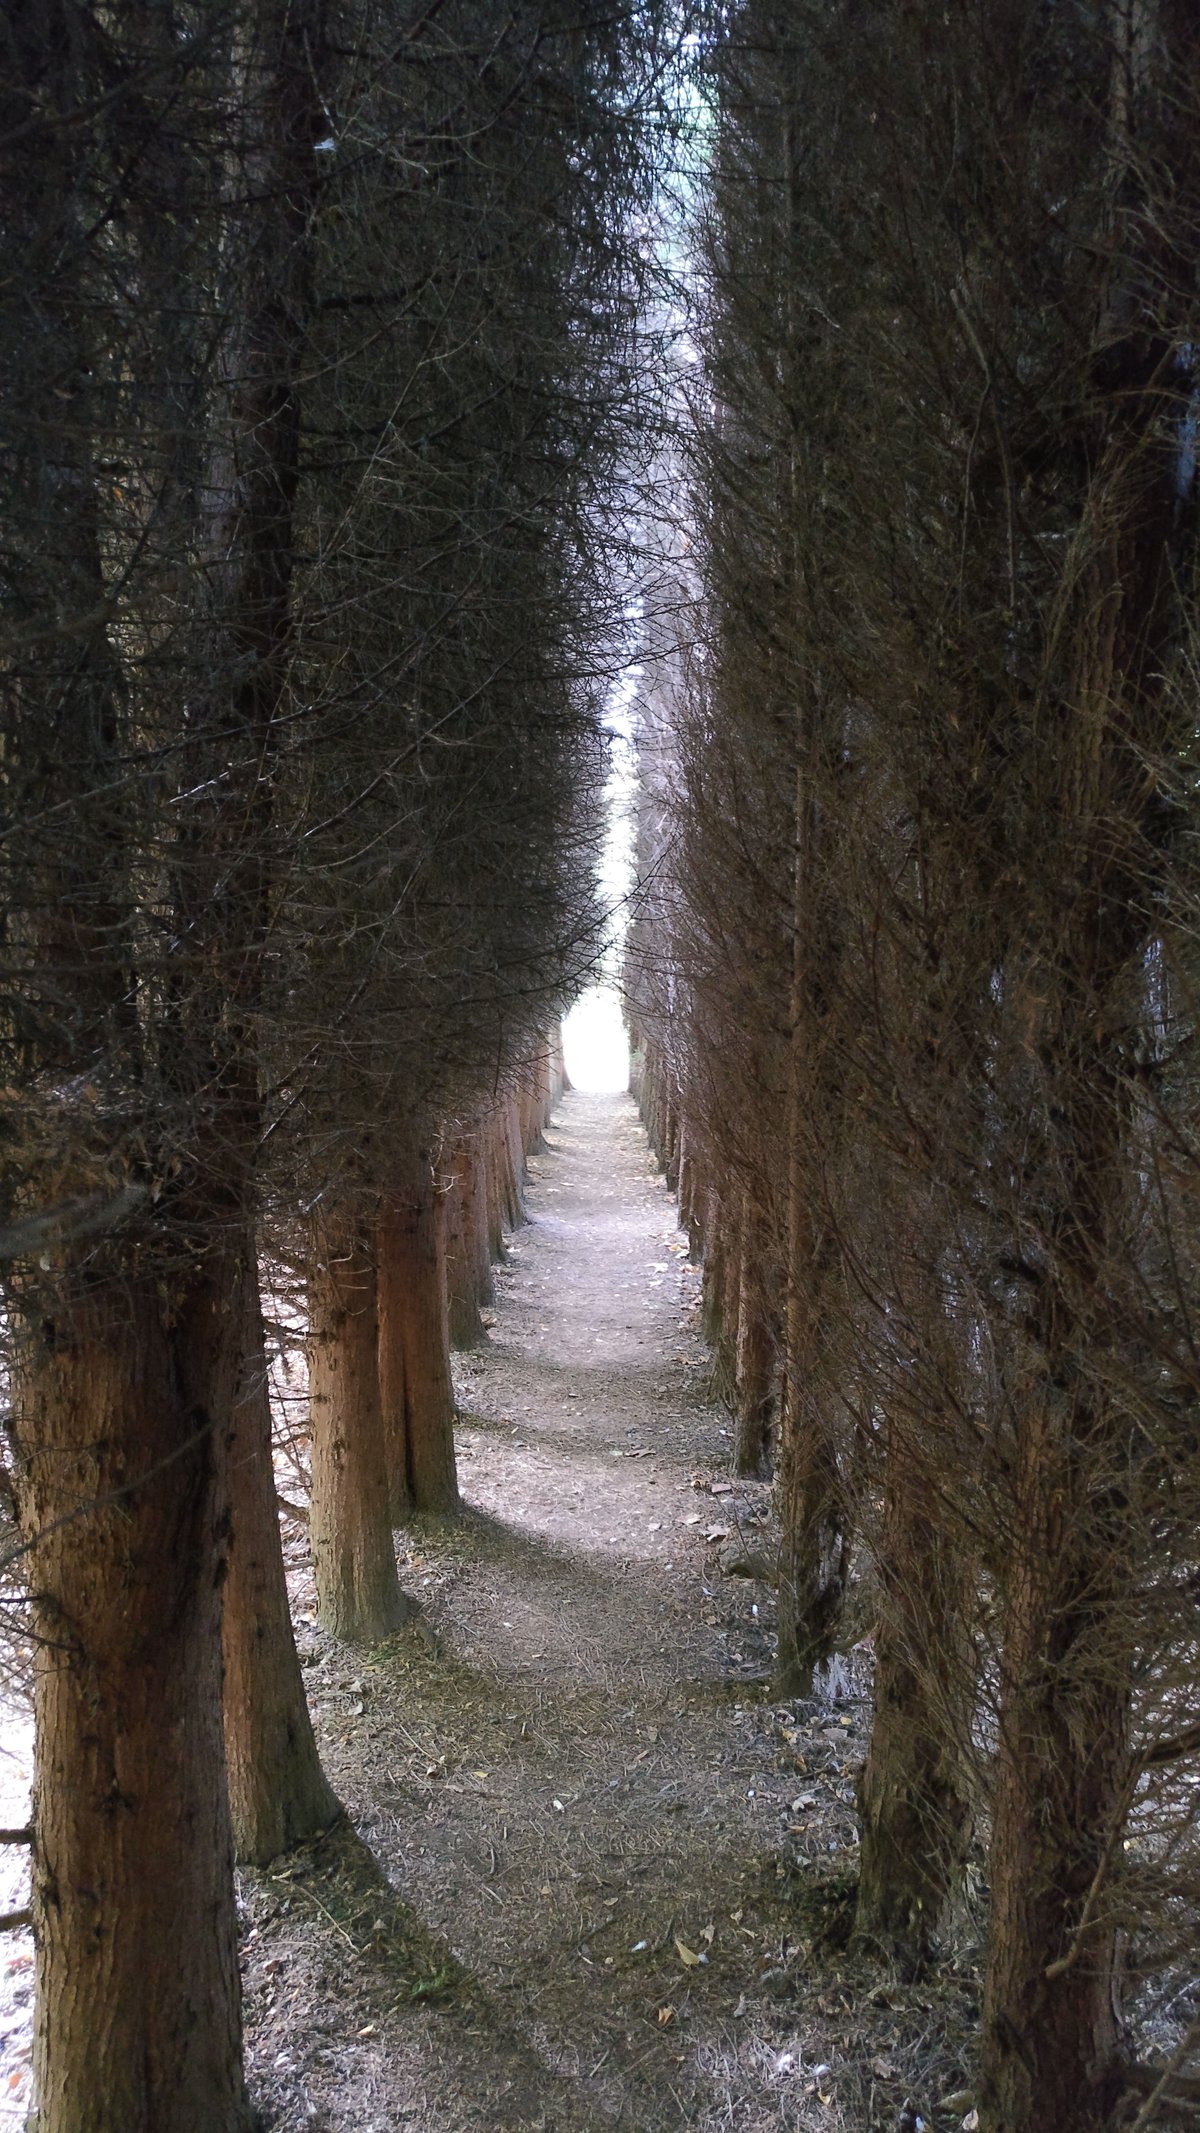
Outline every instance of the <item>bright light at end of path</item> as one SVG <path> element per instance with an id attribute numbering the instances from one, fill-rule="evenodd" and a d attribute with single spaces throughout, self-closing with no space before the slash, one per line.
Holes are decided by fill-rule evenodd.
<path id="1" fill-rule="evenodd" d="M 563 1032 L 566 1072 L 572 1085 L 582 1091 L 597 1093 L 626 1091 L 629 1081 L 629 1048 L 618 995 L 612 988 L 596 986 L 586 990 L 564 1019 Z"/>

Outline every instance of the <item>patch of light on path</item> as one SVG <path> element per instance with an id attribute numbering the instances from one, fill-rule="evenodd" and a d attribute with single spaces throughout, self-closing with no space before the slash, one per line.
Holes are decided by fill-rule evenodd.
<path id="1" fill-rule="evenodd" d="M 605 986 L 589 986 L 564 1019 L 563 1032 L 566 1071 L 573 1086 L 584 1092 L 602 1093 L 625 1091 L 629 1081 L 629 1048 L 616 989 Z"/>

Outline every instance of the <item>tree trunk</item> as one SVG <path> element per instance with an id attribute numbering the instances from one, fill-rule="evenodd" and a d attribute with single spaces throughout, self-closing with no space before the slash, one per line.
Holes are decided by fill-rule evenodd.
<path id="1" fill-rule="evenodd" d="M 785 1426 L 781 1464 L 781 1528 L 777 1684 L 781 1695 L 810 1696 L 816 1669 L 827 1662 L 833 1652 L 844 1608 L 848 1579 L 849 1537 L 845 1521 L 837 1444 L 819 1403 L 796 1383 L 798 1372 L 790 1372 L 788 1391 L 801 1419 Z"/>
<path id="2" fill-rule="evenodd" d="M 510 1092 L 499 1108 L 501 1187 L 504 1205 L 506 1227 L 511 1231 L 524 1226 L 527 1220 L 523 1197 L 524 1157 L 520 1128 L 519 1112 L 516 1097 Z"/>
<path id="3" fill-rule="evenodd" d="M 714 1188 L 710 1187 L 706 1196 L 701 1320 L 704 1338 L 715 1349 L 721 1339 L 723 1310 L 726 1292 L 726 1269 L 728 1254 L 728 1234 L 722 1200 Z"/>
<path id="4" fill-rule="evenodd" d="M 743 1210 L 740 1262 L 736 1376 L 737 1443 L 736 1466 L 737 1473 L 751 1476 L 762 1474 L 767 1460 L 776 1378 L 776 1344 L 765 1301 L 765 1238 L 763 1226 L 753 1213 L 746 1194 Z"/>
<path id="5" fill-rule="evenodd" d="M 687 1233 L 690 1261 L 694 1266 L 702 1261 L 704 1246 L 702 1214 L 702 1195 L 695 1157 L 695 1131 L 685 1123 L 681 1132 L 678 1202 L 680 1223 Z"/>
<path id="6" fill-rule="evenodd" d="M 793 1176 L 791 1191 L 791 1269 L 788 1292 L 784 1402 L 780 1470 L 781 1547 L 778 1598 L 778 1681 L 782 1694 L 811 1695 L 814 1672 L 832 1656 L 848 1585 L 849 1540 L 839 1441 L 829 1414 L 829 1392 L 819 1353 L 820 1297 L 826 1276 L 821 1245 L 812 1235 L 803 1183 Z M 798 1156 L 793 1155 L 793 1170 L 804 1172 Z"/>
<path id="7" fill-rule="evenodd" d="M 1066 440 L 1065 465 L 1088 469 L 1078 508 L 1075 566 L 1055 625 L 1065 654 L 1046 734 L 1045 811 L 1028 826 L 1025 891 L 1042 923 L 1030 954 L 1038 996 L 1035 1101 L 1017 1112 L 1021 1160 L 1041 1187 L 1023 1233 L 1039 1241 L 1027 1326 L 1028 1364 L 1015 1405 L 1008 1568 L 991 1863 L 992 1907 L 984 2007 L 979 2116 L 984 2133 L 1086 2133 L 1109 2120 L 1122 2090 L 1120 1873 L 1136 1775 L 1129 1740 L 1146 1564 L 1156 1552 L 1155 1521 L 1137 1474 L 1152 1439 L 1142 1415 L 1158 1395 L 1169 1341 L 1191 1347 L 1190 1306 L 1153 1291 L 1154 1251 L 1177 1252 L 1170 1232 L 1148 1249 L 1134 1212 L 1176 1130 L 1138 1086 L 1135 1009 L 1170 898 L 1175 839 L 1188 837 L 1190 816 L 1164 826 L 1157 782 L 1195 731 L 1190 691 L 1178 671 L 1191 637 L 1197 548 L 1192 430 L 1195 393 L 1194 297 L 1179 286 L 1178 257 L 1192 246 L 1200 154 L 1194 117 L 1200 26 L 1194 6 L 1146 3 L 1112 11 L 1112 99 L 1104 139 L 1106 220 L 1087 391 Z"/>
<path id="8" fill-rule="evenodd" d="M 328 1221 L 315 1239 L 309 1279 L 310 1356 L 309 1369 L 312 1457 L 310 1532 L 320 1621 L 333 1634 L 350 1642 L 372 1643 L 384 1639 L 417 1611 L 400 1589 L 393 1541 L 379 1377 L 375 1263 L 360 1223 L 344 1215 Z"/>
<path id="9" fill-rule="evenodd" d="M 539 1076 L 539 1055 L 535 1055 L 522 1069 L 518 1093 L 519 1135 L 523 1156 L 536 1151 L 541 1146 L 542 1097 Z"/>
<path id="10" fill-rule="evenodd" d="M 236 1857 L 260 1866 L 332 1824 L 342 1812 L 318 1759 L 294 1637 L 280 1543 L 268 1379 L 258 1287 L 252 1263 L 245 1273 L 245 1340 L 229 1450 L 232 1533 L 223 1615 L 225 1737 L 230 1805 Z"/>
<path id="11" fill-rule="evenodd" d="M 98 231 L 121 224 L 134 245 L 164 199 L 162 155 L 182 196 L 189 121 L 212 125 L 213 107 L 189 103 L 191 65 L 169 36 L 132 59 L 121 17 L 53 5 L 15 10 L 6 49 L 25 127 L 43 112 L 49 131 L 5 172 L 3 210 L 10 253 L 15 175 L 30 170 L 57 236 L 41 259 L 19 247 L 58 418 L 38 414 L 45 461 L 36 521 L 41 588 L 26 569 L 21 595 L 39 654 L 40 718 L 16 721 L 21 743 L 47 745 L 67 788 L 33 817 L 72 877 L 68 923 L 59 901 L 45 907 L 57 1058 L 43 1044 L 30 956 L 22 969 L 32 1086 L 40 1075 L 82 1187 L 106 1208 L 97 1240 L 77 1255 L 58 1235 L 17 1289 L 16 1426 L 39 1631 L 34 1905 L 38 1947 L 35 2065 L 39 2133 L 239 2133 L 251 2124 L 242 2077 L 232 1853 L 222 1734 L 220 1613 L 229 1523 L 225 1459 L 239 1363 L 243 1271 L 237 1257 L 249 1225 L 257 1131 L 245 1021 L 261 945 L 263 844 L 287 626 L 296 435 L 289 369 L 303 335 L 307 210 L 314 176 L 314 38 L 300 8 L 261 8 L 255 69 L 230 68 L 221 92 L 229 190 L 221 208 L 221 273 L 205 299 L 222 329 L 213 371 L 197 373 L 150 305 L 130 334 L 100 236 L 86 283 L 66 283 Z M 200 461 L 204 506 L 170 544 L 174 606 L 201 623 L 172 635 L 158 594 L 147 625 L 130 548 L 131 509 L 145 522 L 148 556 L 178 507 L 177 466 L 191 500 Z M 185 238 L 165 277 L 182 308 L 218 257 L 211 230 Z M 105 449 L 128 466 L 105 542 L 94 537 L 114 484 L 90 464 L 89 413 Z M 116 172 L 110 144 L 162 111 L 169 93 L 172 119 Z M 63 1147 L 51 1176 L 35 1145 L 25 1187 L 36 1206 L 59 1198 Z M 115 401 L 93 402 L 99 371 L 121 375 L 129 428 L 114 432 Z M 3 746 L 10 826 L 23 749 Z M 175 418 L 203 407 L 209 435 L 184 440 Z M 117 572 L 129 626 L 107 641 Z M 156 919 L 149 928 L 131 917 L 152 876 Z M 6 654 L 6 707 L 19 704 L 24 678 Z M 79 602 L 78 560 L 86 544 L 92 597 Z M 95 684 L 128 651 L 123 688 Z M 135 115 L 111 86 L 139 78 Z M 203 548 L 204 594 L 185 574 Z M 135 288 L 149 252 L 117 274 Z M 103 1030 L 94 1009 L 105 993 L 114 1005 Z M 91 778 L 102 751 L 114 751 L 99 786 Z M 72 355 L 48 329 L 69 323 Z M 131 648 L 156 640 L 150 666 Z"/>
<path id="12" fill-rule="evenodd" d="M 541 1152 L 544 1148 L 544 1133 L 550 1122 L 553 1107 L 551 1043 L 548 1036 L 536 1052 L 534 1064 L 535 1106 L 535 1136 L 529 1152 Z"/>
<path id="13" fill-rule="evenodd" d="M 1017 1111 L 1019 1144 L 1046 1180 L 1037 1229 L 1044 1260 L 1026 1306 L 1023 1380 L 1014 1407 L 1007 1487 L 1004 1636 L 1000 1665 L 998 1738 L 989 1865 L 991 1900 L 980 2075 L 980 2120 L 985 2133 L 1030 2133 L 1050 2122 L 1063 2133 L 1085 2133 L 1107 2122 L 1123 2090 L 1119 1879 L 1133 1786 L 1129 1731 L 1138 1625 L 1138 1556 L 1152 1548 L 1135 1480 L 1140 1440 L 1127 1390 L 1129 1366 L 1124 1331 L 1131 1097 L 1112 1007 L 1139 939 L 1133 902 L 1122 920 L 1103 876 L 1093 903 L 1058 943 L 1057 993 L 1042 1032 L 1040 1103 Z M 1092 762 L 1089 731 L 1075 737 Z"/>
<path id="14" fill-rule="evenodd" d="M 454 1146 L 452 1160 L 453 1185 L 448 1200 L 447 1279 L 450 1343 L 455 1349 L 473 1348 L 487 1339 L 480 1310 L 481 1305 L 492 1300 L 494 1289 L 487 1246 L 486 1214 L 479 1185 L 477 1160 L 473 1146 L 464 1139 Z"/>
<path id="15" fill-rule="evenodd" d="M 495 1284 L 489 1238 L 489 1219 L 484 1128 L 478 1123 L 463 1144 L 460 1158 L 464 1180 L 465 1206 L 469 1208 L 471 1216 L 470 1228 L 464 1222 L 464 1234 L 471 1256 L 476 1296 L 481 1306 L 491 1305 L 495 1299 Z"/>
<path id="16" fill-rule="evenodd" d="M 459 1508 L 454 1442 L 455 1409 L 449 1359 L 448 1312 L 443 1227 L 443 1197 L 437 1190 L 429 1153 L 415 1150 L 398 1166 L 381 1210 L 379 1229 L 379 1349 L 386 1443 L 394 1504 L 423 1513 L 446 1514 Z"/>
<path id="17" fill-rule="evenodd" d="M 60 1286 L 58 1316 L 39 1355 L 21 1359 L 18 1432 L 25 1454 L 22 1518 L 31 1541 L 37 1634 L 34 1910 L 39 1972 L 34 2075 L 42 2133 L 247 2133 L 252 2121 L 242 2081 L 236 1927 L 221 1729 L 220 1596 L 227 1527 L 220 1416 L 231 1404 L 236 1360 L 216 1295 L 202 1285 L 170 1327 L 154 1289 L 82 1277 Z"/>
<path id="18" fill-rule="evenodd" d="M 809 1696 L 815 1672 L 831 1655 L 844 1606 L 848 1580 L 849 1534 L 838 1437 L 833 1420 L 831 1374 L 823 1354 L 826 1315 L 822 1295 L 832 1275 L 833 1242 L 817 1208 L 817 1166 L 811 1157 L 815 1137 L 820 1139 L 822 1163 L 834 1165 L 837 1105 L 830 1097 L 828 1065 L 822 1054 L 820 987 L 832 981 L 825 963 L 835 955 L 829 940 L 821 941 L 814 904 L 816 817 L 812 767 L 802 747 L 796 775 L 796 843 L 793 891 L 794 929 L 788 1100 L 787 1288 L 780 1504 L 782 1533 L 778 1595 L 778 1686 L 783 1694 Z M 793 158 L 788 149 L 789 186 L 794 185 Z M 806 736 L 807 751 L 816 757 L 814 738 Z M 836 1321 L 837 1299 L 827 1316 Z"/>
<path id="19" fill-rule="evenodd" d="M 488 1254 L 490 1263 L 501 1265 L 506 1261 L 505 1224 L 509 1217 L 505 1187 L 501 1143 L 503 1137 L 499 1106 L 493 1105 L 487 1113 L 480 1127 L 480 1153 L 487 1218 Z"/>
<path id="20" fill-rule="evenodd" d="M 733 1415 L 736 1411 L 736 1385 L 742 1287 L 742 1267 L 744 1251 L 744 1238 L 739 1224 L 731 1218 L 726 1229 L 726 1248 L 722 1266 L 722 1290 L 719 1313 L 719 1330 L 716 1344 L 715 1383 L 718 1394 Z"/>
<path id="21" fill-rule="evenodd" d="M 1049 1402 L 1029 1408 L 1021 1422 L 1003 1662 L 999 1752 L 990 1857 L 991 1919 L 985 2000 L 980 2116 L 985 2133 L 1029 2133 L 1052 2124 L 1056 2133 L 1090 2133 L 1106 2123 L 1122 2091 L 1119 1938 L 1110 1892 L 1121 1866 L 1120 1841 L 1130 1800 L 1128 1726 L 1131 1667 L 1128 1595 L 1121 1592 L 1124 1547 L 1118 1528 L 1105 1535 L 1062 1419 Z"/>
<path id="22" fill-rule="evenodd" d="M 868 1753 L 859 1786 L 861 1845 L 855 1928 L 860 1941 L 911 1975 L 922 1971 L 933 1955 L 944 1911 L 961 1873 L 972 1824 L 968 1761 L 974 1703 L 975 1663 L 969 1632 L 972 1565 L 938 1499 L 938 1476 L 930 1467 L 929 1446 L 916 1440 L 920 1421 L 891 1428 L 886 1448 L 884 1524 L 875 1560 L 882 1593 L 875 1643 L 874 1713 Z"/>
<path id="23" fill-rule="evenodd" d="M 668 1187 L 673 1197 L 679 1197 L 680 1167 L 679 1156 L 681 1135 L 678 1109 L 672 1083 L 672 1092 L 667 1099 L 664 1132 L 663 1170 Z"/>
<path id="24" fill-rule="evenodd" d="M 566 1071 L 562 1025 L 560 1020 L 556 1025 L 550 1039 L 550 1071 L 549 1109 L 551 1114 L 565 1094 L 570 1092 L 571 1084 Z"/>

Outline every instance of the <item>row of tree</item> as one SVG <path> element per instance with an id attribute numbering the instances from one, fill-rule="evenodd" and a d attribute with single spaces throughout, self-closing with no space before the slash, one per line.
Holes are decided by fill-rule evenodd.
<path id="1" fill-rule="evenodd" d="M 1170 2124 L 1195 2104 L 1198 1712 L 1197 1033 L 1197 366 L 1200 337 L 1200 20 L 1186 0 L 862 6 L 745 0 L 722 14 L 707 55 L 712 184 L 700 218 L 700 379 L 692 398 L 693 630 L 662 665 L 644 752 L 643 901 L 628 951 L 641 1103 L 705 1263 L 706 1302 L 747 1470 L 778 1453 L 780 1685 L 803 1696 L 838 1645 L 854 1563 L 876 1588 L 874 1721 L 860 1788 L 859 1940 L 908 1966 L 930 1962 L 980 1844 L 990 1898 L 978 2107 L 983 2133 L 1090 2133 L 1109 2123 Z M 1175 2051 L 1148 2071 L 1138 2035 Z"/>
<path id="2" fill-rule="evenodd" d="M 627 232 L 645 191 L 646 124 L 662 62 L 655 7 L 472 6 L 469 0 L 14 1 L 0 26 L 0 1126 L 9 1492 L 37 1662 L 33 1909 L 37 1947 L 36 2090 L 40 2133 L 232 2133 L 251 2124 L 242 2071 L 232 1849 L 261 1860 L 337 1814 L 314 1750 L 288 1619 L 272 1467 L 259 1264 L 283 1270 L 307 1300 L 313 1418 L 313 1541 L 321 1618 L 339 1635 L 376 1638 L 403 1619 L 392 1524 L 456 1504 L 447 1326 L 469 1334 L 553 1072 L 543 1035 L 603 940 L 593 874 L 605 760 L 600 710 L 618 600 L 608 513 L 637 366 L 637 263 Z"/>

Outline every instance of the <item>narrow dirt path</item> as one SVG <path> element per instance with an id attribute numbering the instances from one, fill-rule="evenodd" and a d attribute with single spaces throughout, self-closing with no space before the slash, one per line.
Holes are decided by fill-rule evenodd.
<path id="1" fill-rule="evenodd" d="M 728 1420 L 708 1395 L 709 1358 L 695 1326 L 698 1281 L 630 1098 L 571 1095 L 530 1167 L 529 1216 L 502 1274 L 490 1340 L 460 1370 L 461 1473 L 468 1514 L 452 1527 L 416 1533 L 401 1575 L 426 1604 L 425 1626 L 358 1660 L 301 1620 L 311 1696 L 328 1767 L 355 1824 L 268 1877 L 246 1878 L 247 2004 L 255 2075 L 270 2125 L 373 2133 L 458 2133 L 459 2128 L 642 2133 L 678 2127 L 894 2127 L 915 2051 L 929 2064 L 930 2003 L 862 1993 L 818 1949 L 844 1893 L 861 1704 L 774 1707 L 766 1700 L 770 1591 L 717 1573 L 718 1536 L 766 1517 L 765 1489 L 728 1482 Z"/>

